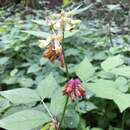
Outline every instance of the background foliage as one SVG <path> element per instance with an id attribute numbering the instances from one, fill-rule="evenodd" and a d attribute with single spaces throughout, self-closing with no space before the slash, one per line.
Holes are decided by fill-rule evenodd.
<path id="1" fill-rule="evenodd" d="M 79 5 L 85 7 L 92 3 L 92 7 L 85 11 L 74 16 L 83 20 L 77 32 L 71 33 L 66 32 L 65 45 L 65 53 L 67 57 L 67 62 L 71 71 L 71 76 L 79 76 L 86 90 L 86 95 L 87 99 L 76 102 L 68 105 L 67 113 L 63 125 L 63 129 L 92 130 L 130 130 L 130 117 L 129 113 L 130 101 L 130 57 L 129 18 L 130 20 L 129 11 L 129 1 L 113 1 L 109 0 L 107 1 L 103 0 L 91 1 L 74 1 L 64 0 L 63 4 L 52 11 L 58 10 L 65 7 L 67 11 Z M 28 8 L 24 8 L 22 4 L 17 4 L 16 6 L 12 5 L 13 6 L 8 5 L 0 8 L 0 85 L 0 127 L 10 130 L 30 130 L 28 129 L 36 130 L 41 129 L 45 123 L 50 121 L 49 115 L 47 115 L 41 102 L 41 98 L 45 98 L 43 99 L 53 114 L 58 118 L 62 112 L 65 98 L 62 95 L 62 90 L 66 81 L 64 69 L 59 69 L 58 64 L 54 65 L 42 57 L 42 50 L 37 47 L 37 42 L 39 38 L 43 38 L 48 36 L 48 28 L 45 26 L 44 21 L 46 16 L 53 12 L 50 10 L 46 9 L 45 6 L 37 10 Z"/>

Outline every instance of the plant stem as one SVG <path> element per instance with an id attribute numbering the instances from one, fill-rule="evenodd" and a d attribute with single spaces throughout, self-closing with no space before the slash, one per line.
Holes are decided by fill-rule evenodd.
<path id="1" fill-rule="evenodd" d="M 123 130 L 125 130 L 125 122 L 126 110 L 123 112 L 122 119 L 122 126 L 121 126 Z"/>
<path id="2" fill-rule="evenodd" d="M 68 102 L 69 98 L 67 95 L 65 105 L 63 111 L 60 123 L 59 128 L 61 127 L 65 114 Z"/>
<path id="3" fill-rule="evenodd" d="M 66 99 L 65 104 L 61 118 L 59 126 L 60 129 L 64 118 L 67 106 L 69 100 L 69 96 L 67 96 Z M 68 66 L 66 62 L 65 51 L 64 53 L 64 48 L 63 43 L 62 46 L 64 57 L 65 64 L 66 76 L 67 80 L 69 80 L 69 75 Z M 63 42 L 64 44 L 64 28 L 63 30 L 63 39 L 62 44 Z"/>
<path id="4" fill-rule="evenodd" d="M 66 59 L 64 49 L 63 44 L 62 47 L 64 56 L 65 66 L 65 68 L 67 80 L 69 80 L 69 75 L 68 66 L 66 62 Z"/>
<path id="5" fill-rule="evenodd" d="M 111 30 L 111 20 L 109 23 L 109 35 L 111 47 L 113 47 L 113 43 Z"/>
<path id="6" fill-rule="evenodd" d="M 55 120 L 52 114 L 49 110 L 47 106 L 44 102 L 42 98 L 41 101 L 44 107 L 48 113 L 51 118 L 54 123 L 55 121 Z"/>
<path id="7" fill-rule="evenodd" d="M 59 129 L 61 127 L 65 114 L 68 102 L 69 98 L 67 95 L 66 99 L 65 104 L 62 115 L 59 126 Z M 68 66 L 66 62 L 65 55 L 65 53 L 64 55 L 65 64 L 66 74 L 67 80 L 69 80 L 69 75 Z M 63 50 L 63 54 L 64 53 L 64 49 L 62 45 Z"/>

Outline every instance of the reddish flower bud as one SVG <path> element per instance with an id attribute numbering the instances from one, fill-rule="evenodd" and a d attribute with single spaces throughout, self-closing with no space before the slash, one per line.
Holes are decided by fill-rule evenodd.
<path id="1" fill-rule="evenodd" d="M 52 63 L 56 62 L 54 61 L 58 59 L 58 61 L 59 59 L 61 63 L 61 67 L 64 67 L 64 63 L 65 65 L 64 60 L 64 56 L 63 52 L 62 47 L 57 47 L 53 45 L 50 45 L 48 49 L 43 55 L 46 59 L 47 57 Z"/>
<path id="2" fill-rule="evenodd" d="M 71 100 L 75 100 L 80 97 L 83 97 L 85 95 L 85 91 L 83 87 L 82 86 L 81 81 L 77 78 L 78 79 L 73 79 L 69 80 L 67 84 L 65 86 L 63 93 L 64 95 L 68 95 L 71 99 Z"/>
<path id="3" fill-rule="evenodd" d="M 64 67 L 65 63 L 64 59 L 64 55 L 63 50 L 59 57 L 61 67 Z"/>

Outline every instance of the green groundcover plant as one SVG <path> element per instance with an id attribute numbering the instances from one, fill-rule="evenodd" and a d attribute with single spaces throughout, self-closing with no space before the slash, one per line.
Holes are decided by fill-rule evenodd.
<path id="1" fill-rule="evenodd" d="M 59 130 L 66 129 L 89 130 L 122 130 L 126 128 L 130 122 L 127 109 L 130 107 L 129 80 L 130 76 L 129 55 L 129 38 L 127 34 L 122 36 L 119 35 L 115 36 L 108 35 L 112 29 L 118 31 L 118 28 L 113 21 L 113 26 L 103 25 L 101 27 L 101 21 L 89 21 L 86 23 L 76 19 L 75 16 L 88 9 L 93 6 L 91 5 L 82 9 L 76 8 L 70 11 L 60 11 L 60 13 L 51 13 L 46 18 L 46 20 L 38 20 L 40 19 L 30 20 L 31 18 L 26 18 L 30 22 L 23 28 L 17 26 L 25 21 L 18 20 L 19 23 L 15 25 L 15 29 L 8 35 L 9 27 L 12 28 L 12 21 L 8 20 L 4 23 L 9 26 L 3 26 L 0 31 L 3 33 L 2 38 L 3 43 L 1 46 L 0 51 L 1 55 L 0 60 L 1 85 L 8 88 L 10 90 L 2 91 L 0 93 L 0 114 L 1 118 L 0 123 L 0 127 L 9 130 Z M 43 57 L 41 50 L 44 50 Z"/>

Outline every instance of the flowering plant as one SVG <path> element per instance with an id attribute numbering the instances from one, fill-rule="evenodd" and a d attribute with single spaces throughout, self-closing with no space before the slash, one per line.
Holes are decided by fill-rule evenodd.
<path id="1" fill-rule="evenodd" d="M 80 23 L 80 20 L 76 20 L 72 19 L 73 14 L 72 11 L 68 12 L 60 11 L 62 12 L 58 14 L 54 14 L 48 18 L 48 25 L 50 29 L 54 34 L 53 34 L 50 36 L 45 40 L 39 40 L 39 47 L 42 48 L 47 47 L 48 50 L 43 54 L 43 57 L 48 58 L 53 64 L 57 58 L 61 63 L 61 67 L 65 67 L 66 75 L 67 80 L 69 80 L 67 84 L 65 86 L 63 93 L 67 98 L 66 99 L 65 104 L 62 115 L 60 120 L 57 120 L 51 115 L 53 123 L 54 125 L 55 123 L 55 129 L 58 130 L 62 127 L 62 122 L 64 119 L 65 114 L 67 106 L 70 97 L 72 101 L 76 101 L 79 97 L 81 97 L 85 96 L 85 90 L 81 84 L 81 82 L 79 78 L 75 79 L 70 79 L 70 76 L 67 63 L 66 60 L 64 50 L 64 35 L 65 30 L 72 31 L 76 28 L 76 25 Z M 49 111 L 48 108 L 47 110 Z"/>
<path id="2" fill-rule="evenodd" d="M 0 100 L 6 100 L 3 98 L 6 98 L 7 107 L 5 109 L 10 107 L 11 102 L 14 106 L 19 104 L 21 111 L 10 115 L 0 120 L 0 127 L 11 130 L 24 130 L 36 128 L 43 130 L 51 129 L 56 130 L 60 130 L 60 129 L 69 127 L 74 128 L 78 127 L 79 120 L 79 116 L 77 112 L 72 109 L 67 108 L 73 106 L 77 101 L 82 99 L 85 95 L 85 89 L 84 89 L 80 79 L 78 78 L 75 79 L 69 71 L 67 60 L 65 52 L 67 50 L 65 46 L 65 39 L 74 35 L 77 31 L 78 27 L 80 20 L 75 20 L 73 16 L 78 12 L 82 12 L 89 7 L 82 9 L 76 9 L 68 12 L 62 11 L 59 13 L 53 14 L 47 17 L 46 21 L 50 33 L 44 32 L 39 33 L 38 36 L 42 37 L 42 39 L 38 40 L 38 46 L 43 49 L 47 48 L 46 49 L 43 54 L 42 60 L 48 62 L 48 66 L 46 68 L 52 67 L 52 69 L 58 69 L 53 66 L 58 61 L 60 62 L 59 68 L 65 75 L 66 79 L 59 85 L 56 80 L 53 73 L 51 73 L 47 76 L 46 72 L 42 76 L 42 80 L 36 78 L 37 84 L 37 89 L 27 88 L 18 88 L 6 91 L 2 91 L 0 94 L 3 97 Z M 40 70 L 38 66 L 34 65 L 28 69 L 27 73 L 36 72 Z M 74 116 L 70 118 L 75 118 L 77 121 L 66 122 L 66 117 L 71 116 L 70 112 L 74 113 Z M 37 35 L 37 33 L 32 31 L 21 31 L 31 34 Z M 11 73 L 12 76 L 17 74 L 17 70 L 13 70 L 15 71 Z M 29 79 L 24 79 L 24 81 L 20 81 L 27 86 L 29 84 L 23 83 Z M 29 86 L 29 87 L 33 85 L 32 82 Z M 38 69 L 35 71 L 36 67 Z M 30 82 L 34 81 L 32 79 Z M 50 61 L 49 63 L 47 59 Z M 45 65 L 44 63 L 41 65 Z"/>
<path id="3" fill-rule="evenodd" d="M 129 127 L 129 115 L 130 97 L 129 84 L 130 80 L 129 51 L 129 35 L 120 33 L 120 31 L 115 23 L 110 23 L 104 26 L 104 21 L 100 20 L 84 21 L 77 20 L 75 14 L 78 14 L 74 11 L 81 12 L 89 8 L 87 8 L 79 10 L 78 7 L 71 11 L 62 11 L 58 13 L 53 13 L 46 17 L 46 21 L 43 20 L 39 20 L 39 11 L 38 14 L 38 20 L 35 15 L 31 23 L 30 21 L 30 17 L 25 21 L 14 17 L 13 15 L 13 21 L 10 19 L 3 19 L 1 33 L 2 31 L 2 43 L 0 49 L 1 56 L 0 59 L 0 88 L 8 89 L 10 90 L 0 91 L 0 127 L 9 130 L 60 130 L 64 129 L 69 130 L 73 129 L 80 130 L 116 130 L 119 128 L 122 130 Z M 112 11 L 115 6 L 108 6 Z M 44 18 L 42 14 L 40 18 Z M 30 31 L 22 31 L 26 29 Z"/>

